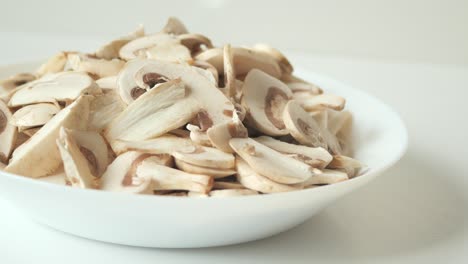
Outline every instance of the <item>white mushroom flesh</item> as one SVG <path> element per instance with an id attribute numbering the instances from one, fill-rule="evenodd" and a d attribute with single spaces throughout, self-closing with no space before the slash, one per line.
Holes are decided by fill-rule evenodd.
<path id="1" fill-rule="evenodd" d="M 14 146 L 16 140 L 17 134 L 17 130 L 15 126 L 9 122 L 13 119 L 11 112 L 7 106 L 4 102 L 0 100 L 0 163 L 7 163 Z"/>
<path id="2" fill-rule="evenodd" d="M 18 127 L 20 126 L 28 128 L 30 127 L 41 126 L 45 124 L 56 114 L 61 110 L 57 104 L 43 103 L 39 103 L 41 104 L 28 105 L 21 108 L 14 113 L 12 117 L 12 124 Z"/>

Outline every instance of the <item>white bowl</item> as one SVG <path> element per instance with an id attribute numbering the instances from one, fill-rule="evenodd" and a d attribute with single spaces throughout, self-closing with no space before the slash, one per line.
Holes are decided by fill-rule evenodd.
<path id="1" fill-rule="evenodd" d="M 268 237 L 287 230 L 300 224 L 340 197 L 366 184 L 398 161 L 405 152 L 407 145 L 407 132 L 402 121 L 394 111 L 373 97 L 324 76 L 310 72 L 298 71 L 300 77 L 318 84 L 328 91 L 344 96 L 348 100 L 347 108 L 354 114 L 353 141 L 356 158 L 368 165 L 370 169 L 364 175 L 341 183 L 310 189 L 285 193 L 241 197 L 215 198 L 162 197 L 108 192 L 73 188 L 48 183 L 6 173 L 0 171 L 0 195 L 9 200 L 36 221 L 62 231 L 86 238 L 113 243 L 136 246 L 167 248 L 192 248 L 218 246 L 240 243 Z M 6 67 L 0 70 L 3 76 L 32 69 L 34 64 Z"/>

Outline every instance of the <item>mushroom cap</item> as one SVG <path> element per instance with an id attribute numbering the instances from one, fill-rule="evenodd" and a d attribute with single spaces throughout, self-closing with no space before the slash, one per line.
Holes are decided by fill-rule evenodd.
<path id="1" fill-rule="evenodd" d="M 284 124 L 282 114 L 284 108 L 288 101 L 292 98 L 292 94 L 288 86 L 277 79 L 257 69 L 254 69 L 249 72 L 244 81 L 242 90 L 243 94 L 242 101 L 242 105 L 248 109 L 248 113 L 246 119 L 251 126 L 265 134 L 275 136 L 285 135 L 289 133 Z"/>
<path id="2" fill-rule="evenodd" d="M 70 134 L 68 130 L 62 127 L 59 133 L 59 137 L 56 142 L 61 156 L 66 174 L 66 179 L 72 186 L 82 188 L 97 188 L 97 179 L 92 173 L 90 168 L 91 168 L 88 158 L 84 154 L 84 153 Z"/>
<path id="3" fill-rule="evenodd" d="M 229 169 L 234 168 L 235 164 L 235 159 L 233 155 L 214 148 L 200 146 L 196 146 L 191 149 L 186 149 L 173 152 L 172 154 L 176 159 L 190 164 L 199 166 L 204 167 L 220 169 Z"/>
<path id="4" fill-rule="evenodd" d="M 324 168 L 331 162 L 333 158 L 331 154 L 329 154 L 327 150 L 321 147 L 315 148 L 299 145 L 288 143 L 266 136 L 262 136 L 254 139 L 262 144 L 279 152 L 289 154 L 293 154 L 293 158 L 294 157 L 299 160 L 316 168 Z"/>
<path id="5" fill-rule="evenodd" d="M 12 124 L 16 126 L 29 127 L 41 126 L 48 122 L 51 118 L 61 110 L 59 106 L 55 104 L 45 103 L 38 103 L 40 104 L 28 105 L 23 107 L 16 111 L 13 115 L 11 120 Z"/>
<path id="6" fill-rule="evenodd" d="M 102 46 L 96 51 L 95 55 L 99 58 L 110 60 L 110 59 L 119 58 L 119 52 L 122 47 L 129 42 L 137 38 L 142 37 L 145 35 L 144 27 L 140 24 L 135 31 L 126 36 L 112 41 Z"/>
<path id="7" fill-rule="evenodd" d="M 101 132 L 105 127 L 109 124 L 126 108 L 126 104 L 122 101 L 120 96 L 117 92 L 113 91 L 104 94 L 98 95 L 91 101 L 90 106 L 90 113 L 88 125 L 90 130 Z"/>
<path id="8" fill-rule="evenodd" d="M 10 107 L 15 107 L 23 105 L 38 103 L 75 100 L 77 98 L 81 95 L 87 93 L 94 94 L 100 93 L 100 88 L 95 84 L 94 80 L 85 73 L 79 72 L 64 72 L 45 76 L 42 78 L 19 87 L 11 97 L 9 104 Z"/>
<path id="9" fill-rule="evenodd" d="M 268 55 L 264 54 L 264 53 L 249 49 L 245 48 L 235 47 L 232 49 L 234 61 L 234 69 L 237 77 L 238 76 L 246 75 L 250 70 L 254 69 L 258 69 L 276 78 L 280 78 L 282 74 L 281 69 L 277 61 Z M 224 55 L 223 49 L 219 48 L 215 48 L 206 50 L 195 56 L 195 59 L 198 60 L 206 61 L 211 64 L 220 72 L 224 72 L 223 59 Z"/>
<path id="10" fill-rule="evenodd" d="M 160 136 L 184 125 L 196 115 L 200 109 L 200 105 L 194 98 L 185 96 L 187 92 L 185 86 L 180 79 L 177 79 L 160 85 L 160 86 L 145 93 L 132 103 L 116 118 L 108 125 L 104 132 L 107 139 L 114 149 L 115 140 L 139 141 Z"/>
<path id="11" fill-rule="evenodd" d="M 278 152 L 250 138 L 235 138 L 230 140 L 230 145 L 242 159 L 246 161 L 253 170 L 259 174 L 272 180 L 279 183 L 290 184 L 304 182 L 314 175 L 312 168 L 308 165 L 293 158 Z"/>
<path id="12" fill-rule="evenodd" d="M 59 131 L 62 126 L 67 128 L 84 130 L 87 125 L 87 121 L 89 113 L 89 103 L 92 97 L 84 95 L 80 97 L 74 102 L 63 109 L 58 113 L 25 143 L 15 150 L 9 164 L 5 169 L 5 171 L 16 174 L 35 178 L 47 175 L 55 171 L 61 163 L 60 154 L 55 143 L 59 135 Z"/>
<path id="13" fill-rule="evenodd" d="M 209 192 L 213 185 L 213 178 L 209 176 L 188 173 L 161 165 L 151 159 L 145 159 L 137 169 L 137 175 L 144 177 L 151 177 L 153 181 L 153 190 L 184 190 L 205 193 Z"/>
<path id="14" fill-rule="evenodd" d="M 211 176 L 216 179 L 219 178 L 223 178 L 228 176 L 233 175 L 237 172 L 236 171 L 232 169 L 222 169 L 206 167 L 191 164 L 178 159 L 175 159 L 175 163 L 178 169 L 189 173 L 200 174 L 204 175 Z"/>
<path id="15" fill-rule="evenodd" d="M 269 193 L 286 192 L 301 189 L 300 187 L 294 187 L 289 185 L 278 183 L 269 179 L 269 178 L 263 176 L 255 172 L 245 161 L 240 158 L 236 158 L 237 180 L 244 186 L 249 189 L 255 190 L 262 193 Z"/>
<path id="16" fill-rule="evenodd" d="M 7 163 L 7 162 L 15 143 L 17 135 L 17 130 L 15 126 L 10 122 L 13 118 L 11 112 L 5 103 L 0 99 L 0 163 Z"/>
<path id="17" fill-rule="evenodd" d="M 245 189 L 225 189 L 223 190 L 214 190 L 210 192 L 209 191 L 209 196 L 212 197 L 230 197 L 241 196 L 254 195 L 258 194 L 258 192 L 253 190 Z"/>
<path id="18" fill-rule="evenodd" d="M 137 171 L 138 167 L 141 166 L 143 161 L 152 155 L 134 151 L 128 151 L 117 157 L 107 168 L 105 172 L 100 179 L 100 189 L 110 191 L 134 193 L 147 194 L 152 194 L 153 188 L 152 180 L 151 176 L 139 174 Z"/>
<path id="19" fill-rule="evenodd" d="M 112 59 L 110 60 L 95 58 L 88 55 L 76 53 L 71 53 L 73 54 L 68 54 L 68 63 L 70 67 L 73 71 L 86 72 L 90 74 L 99 78 L 114 76 L 118 74 L 125 64 L 125 62 L 121 60 L 117 59 Z"/>

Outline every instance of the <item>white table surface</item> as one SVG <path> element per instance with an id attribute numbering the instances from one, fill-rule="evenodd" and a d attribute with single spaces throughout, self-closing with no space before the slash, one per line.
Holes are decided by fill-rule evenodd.
<path id="1" fill-rule="evenodd" d="M 169 250 L 138 248 L 107 244 L 74 237 L 32 222 L 5 200 L 0 199 L 0 263 L 89 263 L 313 263 L 468 263 L 468 184 L 466 168 L 468 161 L 467 127 L 468 67 L 457 66 L 401 63 L 309 55 L 295 58 L 294 62 L 314 71 L 323 73 L 371 93 L 395 108 L 402 116 L 408 126 L 410 138 L 410 146 L 407 154 L 399 164 L 364 188 L 347 196 L 300 226 L 290 231 L 265 240 L 233 246 L 207 249 Z M 0 64 L 6 64 L 44 57 L 63 47 L 89 49 L 100 41 L 16 33 L 0 34 Z"/>

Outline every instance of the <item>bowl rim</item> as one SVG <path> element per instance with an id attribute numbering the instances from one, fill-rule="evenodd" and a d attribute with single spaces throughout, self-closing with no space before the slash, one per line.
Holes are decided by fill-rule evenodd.
<path id="1" fill-rule="evenodd" d="M 394 109 L 376 97 L 372 95 L 319 72 L 308 70 L 300 65 L 295 69 L 299 76 L 309 74 L 320 78 L 322 82 L 332 83 L 341 89 L 346 89 L 360 97 L 364 97 L 368 100 L 374 101 L 383 109 L 395 117 L 395 125 L 401 136 L 399 150 L 392 154 L 388 161 L 381 166 L 370 168 L 359 176 L 340 182 L 332 184 L 320 186 L 320 188 L 311 188 L 296 190 L 288 192 L 282 192 L 257 195 L 222 197 L 211 197 L 208 199 L 203 199 L 195 197 L 162 196 L 152 195 L 136 195 L 132 193 L 103 191 L 98 189 L 92 189 L 72 188 L 69 186 L 56 184 L 38 180 L 34 178 L 10 173 L 0 170 L 0 176 L 4 177 L 27 184 L 35 185 L 41 188 L 47 188 L 58 191 L 67 189 L 68 192 L 83 193 L 87 193 L 91 195 L 96 195 L 128 197 L 128 199 L 144 199 L 150 201 L 160 201 L 164 200 L 189 202 L 194 201 L 202 201 L 206 203 L 215 202 L 222 200 L 233 200 L 231 199 L 241 200 L 246 199 L 251 200 L 255 199 L 260 200 L 275 197 L 280 198 L 283 196 L 297 195 L 310 192 L 324 192 L 334 188 L 352 184 L 354 182 L 364 180 L 374 175 L 377 176 L 396 164 L 405 154 L 408 148 L 409 142 L 409 137 L 407 128 L 400 114 Z M 0 65 L 0 71 L 10 68 L 17 67 L 29 67 L 32 65 L 37 65 L 38 61 L 27 61 L 13 64 L 4 65 Z M 304 77 L 305 81 L 311 77 Z"/>

